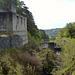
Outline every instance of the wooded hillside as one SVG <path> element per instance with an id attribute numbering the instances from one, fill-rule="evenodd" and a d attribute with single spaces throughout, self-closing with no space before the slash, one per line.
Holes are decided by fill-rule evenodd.
<path id="1" fill-rule="evenodd" d="M 0 3 L 1 9 L 8 10 L 6 11 L 10 12 L 10 8 L 7 6 L 12 3 L 16 5 L 17 9 L 17 13 L 26 17 L 27 17 L 27 23 L 28 35 L 29 43 L 24 45 L 23 47 L 15 48 L 11 48 L 7 50 L 0 50 L 0 75 L 75 75 L 75 23 L 70 23 L 66 25 L 67 26 L 63 28 L 59 31 L 57 39 L 56 38 L 55 43 L 57 43 L 61 48 L 61 52 L 59 53 L 54 54 L 53 50 L 52 50 L 48 48 L 44 49 L 41 46 L 40 48 L 40 43 L 44 43 L 44 39 L 49 39 L 48 35 L 45 34 L 45 31 L 41 30 L 38 29 L 35 23 L 34 18 L 31 12 L 28 8 L 24 2 L 20 2 L 19 0 L 7 0 L 7 3 L 6 0 L 0 0 Z M 5 5 L 6 3 L 7 7 L 5 7 Z"/>

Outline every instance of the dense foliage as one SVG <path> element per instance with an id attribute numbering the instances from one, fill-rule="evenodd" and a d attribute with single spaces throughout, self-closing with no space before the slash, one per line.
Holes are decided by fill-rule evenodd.
<path id="1" fill-rule="evenodd" d="M 61 54 L 60 55 L 56 55 L 56 62 L 57 66 L 59 66 L 58 70 L 54 69 L 53 70 L 53 74 L 64 75 L 74 75 L 75 73 L 75 23 L 70 23 L 68 24 L 67 25 L 67 26 L 60 30 L 58 38 L 56 41 L 62 48 Z"/>
<path id="2" fill-rule="evenodd" d="M 18 0 L 7 0 L 9 1 L 4 0 L 0 0 L 0 4 L 1 8 L 5 10 L 10 11 L 9 4 L 10 6 L 10 3 L 12 3 L 16 5 L 17 7 L 17 13 L 26 17 L 27 17 L 28 35 L 29 43 L 20 48 L 14 48 L 6 50 L 2 50 L 0 53 L 0 75 L 50 75 L 52 73 L 54 75 L 75 75 L 75 23 L 71 23 L 67 24 L 67 26 L 61 29 L 58 34 L 59 34 L 58 38 L 56 39 L 56 43 L 58 44 L 60 44 L 58 45 L 62 47 L 62 50 L 60 54 L 54 54 L 53 51 L 47 48 L 48 49 L 44 49 L 40 47 L 39 43 L 43 42 L 43 39 L 49 39 L 48 34 L 47 36 L 43 30 L 39 30 L 36 25 L 32 14 L 29 10 L 27 6 L 23 3 L 25 2 L 21 2 Z M 6 7 L 5 8 L 5 3 L 8 6 Z M 7 3 L 8 1 L 9 3 Z"/>
<path id="3" fill-rule="evenodd" d="M 45 75 L 50 74 L 50 73 L 52 70 L 53 69 L 55 56 L 54 57 L 53 51 L 47 48 L 48 49 L 44 49 L 40 47 L 37 41 L 34 37 L 30 37 L 29 39 L 30 40 L 29 43 L 24 45 L 23 47 L 19 48 L 14 48 L 6 50 L 1 51 L 0 54 L 0 74 L 3 75 Z M 30 34 L 28 35 L 30 36 Z"/>
<path id="4" fill-rule="evenodd" d="M 41 61 L 34 56 L 31 56 L 30 54 L 22 52 L 18 49 L 13 48 L 15 49 L 10 49 L 2 51 L 0 54 L 0 75 L 39 75 L 39 73 L 40 73 L 42 69 L 42 65 Z"/>
<path id="5" fill-rule="evenodd" d="M 67 26 L 65 28 L 61 29 L 59 33 L 59 37 L 64 38 L 62 37 L 71 38 L 75 38 L 75 23 L 71 23 L 67 24 Z"/>
<path id="6" fill-rule="evenodd" d="M 46 30 L 48 29 L 45 30 L 46 34 L 48 34 L 51 40 L 55 40 L 57 38 L 58 34 L 58 33 L 61 28 L 54 28 L 56 29 L 52 29 Z"/>
<path id="7" fill-rule="evenodd" d="M 20 48 L 14 48 L 6 50 L 2 50 L 0 53 L 0 74 L 3 75 L 43 75 L 44 73 L 46 74 L 51 72 L 54 65 L 54 60 L 53 62 L 54 56 L 55 55 L 51 54 L 52 52 L 50 49 L 49 51 L 43 50 L 44 49 L 40 48 L 39 43 L 43 42 L 44 39 L 49 39 L 48 34 L 47 36 L 43 30 L 39 30 L 35 24 L 35 21 L 34 21 L 32 13 L 28 10 L 28 8 L 24 3 L 19 1 L 20 0 L 7 0 L 9 1 L 4 0 L 0 0 L 1 9 L 5 10 L 9 12 L 11 11 L 9 6 L 10 6 L 11 3 L 15 4 L 17 8 L 17 13 L 26 17 L 27 17 L 27 21 L 28 37 L 29 43 Z M 49 65 L 49 60 L 52 63 L 50 64 Z M 42 55 L 42 49 L 44 52 Z M 50 68 L 49 70 L 46 68 Z M 51 59 L 48 58 L 51 57 Z M 43 57 L 42 59 L 40 58 Z M 41 55 L 39 55 L 40 53 Z M 52 57 L 53 55 L 53 59 Z M 10 3 L 7 3 L 8 2 Z"/>

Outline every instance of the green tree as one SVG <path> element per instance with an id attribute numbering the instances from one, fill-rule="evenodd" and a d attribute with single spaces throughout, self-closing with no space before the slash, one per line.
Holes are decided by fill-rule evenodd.
<path id="1" fill-rule="evenodd" d="M 60 38 L 61 37 L 62 38 L 67 36 L 66 28 L 67 27 L 63 28 L 60 30 L 58 34 Z"/>
<path id="2" fill-rule="evenodd" d="M 67 26 L 61 29 L 58 34 L 60 35 L 58 36 L 62 38 L 65 37 L 69 38 L 67 37 L 71 38 L 75 38 L 75 23 L 70 23 L 68 24 L 67 25 Z"/>
<path id="3" fill-rule="evenodd" d="M 69 25 L 68 23 L 66 27 L 67 31 L 67 37 L 75 38 L 75 23 L 71 24 L 73 23 L 69 23 Z"/>

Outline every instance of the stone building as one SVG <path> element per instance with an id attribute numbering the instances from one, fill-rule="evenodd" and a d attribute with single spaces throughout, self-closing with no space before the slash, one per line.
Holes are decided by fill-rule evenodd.
<path id="1" fill-rule="evenodd" d="M 40 46 L 45 49 L 48 48 L 54 51 L 54 53 L 60 53 L 61 51 L 61 47 L 55 43 L 53 42 L 43 42 L 45 43 L 41 43 Z"/>
<path id="2" fill-rule="evenodd" d="M 27 29 L 27 18 L 20 15 L 16 13 L 16 9 L 15 5 L 11 4 L 11 11 L 9 12 L 2 9 L 0 9 L 0 34 L 6 34 L 4 33 L 8 34 L 6 33 L 11 33 L 15 35 L 19 35 L 22 39 L 23 43 L 23 45 L 27 43 L 28 43 Z"/>

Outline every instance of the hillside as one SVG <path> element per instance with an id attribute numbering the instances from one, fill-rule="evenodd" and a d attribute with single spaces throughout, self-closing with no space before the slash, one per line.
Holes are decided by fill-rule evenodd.
<path id="1" fill-rule="evenodd" d="M 75 75 L 75 23 L 71 23 L 67 24 L 67 26 L 61 29 L 61 28 L 52 29 L 48 30 L 39 30 L 36 25 L 34 19 L 33 15 L 32 14 L 28 9 L 28 8 L 25 4 L 21 6 L 20 4 L 21 4 L 20 0 L 17 0 L 17 3 L 15 2 L 14 4 L 18 4 L 16 5 L 17 7 L 17 13 L 25 17 L 27 17 L 27 21 L 28 37 L 28 43 L 26 44 L 22 47 L 21 46 L 16 48 L 10 48 L 6 50 L 7 49 L 1 50 L 0 51 L 0 75 Z M 52 41 L 58 45 L 61 46 L 61 51 L 60 53 L 56 53 L 56 55 L 53 51 L 53 48 L 51 51 L 51 48 L 47 48 L 45 49 L 41 47 L 40 46 L 41 42 L 42 44 L 44 43 L 44 39 L 49 39 L 48 35 L 53 39 Z M 0 0 L 0 4 L 5 5 L 3 4 L 5 0 Z M 8 0 L 6 1 L 12 3 L 9 1 L 16 1 L 14 0 Z M 58 34 L 58 37 L 55 41 L 55 36 L 56 38 Z M 2 8 L 6 9 L 7 8 L 3 6 Z M 24 6 L 23 7 L 23 8 L 20 7 Z M 11 41 L 10 39 L 9 43 Z M 9 35 L 11 34 L 6 34 Z M 8 7 L 7 9 L 9 9 Z M 1 43 L 0 45 L 1 47 Z M 54 44 L 53 46 L 55 46 Z M 23 14 L 24 13 L 26 14 Z M 3 41 L 2 42 L 3 44 Z M 3 45 L 4 47 L 4 44 Z"/>
<path id="2" fill-rule="evenodd" d="M 61 28 L 54 28 L 56 29 L 45 30 L 45 33 L 49 35 L 50 39 L 54 40 L 57 36 L 59 31 Z"/>

